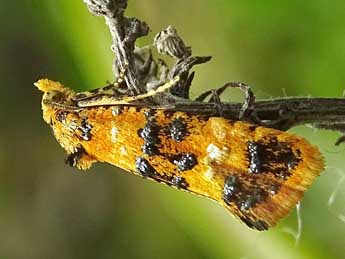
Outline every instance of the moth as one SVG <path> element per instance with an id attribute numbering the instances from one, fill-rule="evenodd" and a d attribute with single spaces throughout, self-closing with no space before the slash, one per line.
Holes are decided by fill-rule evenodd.
<path id="1" fill-rule="evenodd" d="M 78 94 L 59 83 L 46 79 L 39 80 L 35 85 L 43 94 L 42 102 L 43 118 L 51 127 L 57 140 L 67 153 L 66 162 L 72 166 L 85 170 L 91 167 L 94 162 L 106 162 L 134 174 L 186 191 L 209 198 L 224 206 L 230 213 L 250 227 L 257 230 L 265 230 L 276 225 L 300 200 L 307 189 L 323 169 L 323 158 L 318 149 L 304 138 L 285 132 L 241 121 L 229 120 L 221 116 L 207 116 L 201 113 L 189 113 L 185 111 L 172 111 L 163 107 L 136 105 L 136 102 L 168 89 L 177 82 L 179 78 L 174 78 L 155 91 L 136 96 L 124 96 L 120 98 L 113 94 L 106 94 L 106 88 L 91 92 Z"/>

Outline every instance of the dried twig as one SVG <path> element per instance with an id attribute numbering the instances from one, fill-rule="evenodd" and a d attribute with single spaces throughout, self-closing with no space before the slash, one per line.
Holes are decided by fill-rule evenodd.
<path id="1" fill-rule="evenodd" d="M 176 63 L 169 72 L 163 61 L 153 59 L 151 53 L 144 48 L 135 47 L 136 38 L 148 35 L 149 29 L 147 24 L 137 19 L 123 16 L 127 5 L 127 0 L 83 0 L 94 15 L 100 15 L 104 16 L 112 36 L 113 42 L 112 48 L 116 57 L 114 64 L 115 76 L 125 69 L 125 78 L 129 93 L 134 95 L 146 92 L 150 88 L 154 88 L 177 75 L 181 78 L 180 82 L 168 93 L 158 95 L 155 99 L 151 100 L 158 106 L 173 110 L 179 110 L 194 113 L 202 113 L 206 115 L 213 115 L 217 113 L 214 103 L 200 102 L 189 100 L 189 89 L 194 76 L 190 71 L 194 65 L 204 63 L 210 60 L 210 57 L 191 57 L 191 48 L 186 46 L 175 30 L 170 26 L 155 36 L 154 43 L 160 53 L 176 58 Z M 243 118 L 239 118 L 244 105 L 238 103 L 222 103 L 222 116 L 230 119 L 241 119 L 282 130 L 286 130 L 297 125 L 310 124 L 314 127 L 345 132 L 345 98 L 282 98 L 257 101 L 252 106 L 250 115 Z M 340 139 L 337 143 L 344 140 Z"/>

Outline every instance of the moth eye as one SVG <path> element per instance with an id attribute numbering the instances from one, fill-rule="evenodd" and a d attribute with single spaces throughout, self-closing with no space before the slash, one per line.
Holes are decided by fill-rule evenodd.
<path id="1" fill-rule="evenodd" d="M 52 91 L 49 91 L 45 93 L 45 97 L 50 100 L 56 102 L 62 101 L 64 97 L 63 93 L 59 92 L 60 91 L 56 91 L 50 90 Z"/>

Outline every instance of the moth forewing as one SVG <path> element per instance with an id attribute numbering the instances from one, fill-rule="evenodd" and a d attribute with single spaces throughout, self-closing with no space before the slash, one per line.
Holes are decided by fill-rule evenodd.
<path id="1" fill-rule="evenodd" d="M 233 121 L 220 117 L 212 117 L 199 114 L 146 107 L 128 106 L 124 104 L 148 97 L 172 87 L 179 79 L 175 79 L 152 92 L 146 94 L 118 99 L 89 99 L 84 102 L 73 103 L 73 92 L 53 81 L 42 80 L 37 83 L 37 87 L 44 92 L 42 107 L 46 123 L 50 124 L 58 141 L 67 152 L 67 163 L 80 169 L 88 169 L 95 161 L 107 162 L 124 170 L 167 185 L 207 197 L 218 202 L 225 207 L 234 215 L 250 227 L 259 230 L 263 230 L 273 226 L 293 208 L 302 197 L 304 192 L 323 168 L 323 159 L 317 148 L 304 139 L 292 134 L 239 121 Z M 52 98 L 52 93 L 60 98 Z M 77 109 L 70 109 L 74 104 Z"/>

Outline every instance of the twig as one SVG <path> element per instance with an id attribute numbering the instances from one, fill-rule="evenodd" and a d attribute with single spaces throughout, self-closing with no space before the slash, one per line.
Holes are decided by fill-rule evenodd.
<path id="1" fill-rule="evenodd" d="M 341 131 L 341 132 L 345 131 L 345 99 L 341 98 L 280 98 L 278 99 L 262 100 L 255 102 L 254 113 L 255 117 L 247 118 L 254 121 L 257 117 L 260 121 L 260 124 L 282 130 L 286 130 L 295 126 L 309 124 L 316 128 Z M 176 103 L 174 106 L 167 109 L 171 110 L 179 110 L 191 113 L 201 113 L 208 116 L 216 113 L 215 105 L 211 103 L 195 102 L 189 102 Z M 223 103 L 223 117 L 234 120 L 239 120 L 240 113 L 243 105 L 240 103 Z"/>
<path id="2" fill-rule="evenodd" d="M 150 52 L 147 54 L 146 48 L 139 48 L 135 46 L 136 39 L 148 34 L 149 28 L 147 24 L 137 19 L 124 16 L 124 12 L 127 6 L 127 0 L 83 0 L 94 15 L 100 15 L 104 16 L 112 36 L 113 42 L 112 49 L 116 56 L 114 67 L 115 76 L 125 70 L 125 79 L 130 94 L 136 95 L 146 92 L 149 87 L 154 87 L 178 75 L 182 80 L 168 93 L 161 94 L 151 101 L 158 107 L 164 107 L 170 110 L 178 110 L 193 113 L 203 114 L 207 116 L 217 114 L 214 103 L 197 102 L 189 99 L 189 89 L 195 73 L 189 73 L 193 66 L 209 61 L 211 57 L 191 57 L 191 48 L 186 46 L 175 30 L 170 26 L 155 36 L 154 43 L 160 53 L 174 57 L 176 61 L 170 72 L 163 62 L 154 60 Z M 285 130 L 298 125 L 309 124 L 316 128 L 345 132 L 345 98 L 282 98 L 257 101 L 253 104 L 251 115 L 240 119 L 241 110 L 243 113 L 243 105 L 239 103 L 224 103 L 222 107 L 222 116 L 229 119 L 238 120 L 246 120 L 269 127 Z M 342 137 L 337 143 L 345 141 Z"/>
<path id="3" fill-rule="evenodd" d="M 133 94 L 140 94 L 145 91 L 138 80 L 138 72 L 135 63 L 134 48 L 136 39 L 143 36 L 147 35 L 149 31 L 149 28 L 146 23 L 142 22 L 137 19 L 124 16 L 124 12 L 127 6 L 127 0 L 83 0 L 92 14 L 105 17 L 106 23 L 108 25 L 113 41 L 112 49 L 116 57 L 114 64 L 114 72 L 116 76 L 119 74 L 119 70 L 127 72 L 125 78 L 127 85 L 130 85 L 133 92 Z"/>

